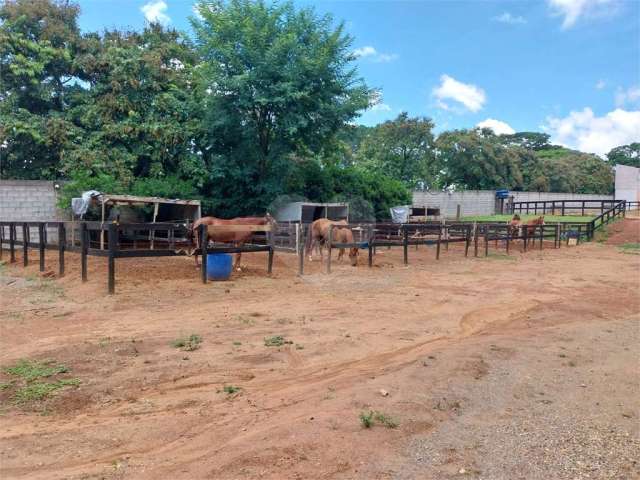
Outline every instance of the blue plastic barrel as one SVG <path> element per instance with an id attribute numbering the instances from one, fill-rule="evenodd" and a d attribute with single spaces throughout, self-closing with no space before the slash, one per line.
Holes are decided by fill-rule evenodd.
<path id="1" fill-rule="evenodd" d="M 232 254 L 221 253 L 223 254 L 207 254 L 207 275 L 210 280 L 229 280 L 232 270 Z"/>

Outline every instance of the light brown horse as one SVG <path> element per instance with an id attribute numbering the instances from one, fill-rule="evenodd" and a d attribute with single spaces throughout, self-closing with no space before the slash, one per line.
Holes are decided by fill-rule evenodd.
<path id="1" fill-rule="evenodd" d="M 353 233 L 350 228 L 340 227 L 348 224 L 346 220 L 334 221 L 323 218 L 314 221 L 310 226 L 306 242 L 306 255 L 309 255 L 310 262 L 312 259 L 312 252 L 314 245 L 319 244 L 321 260 L 323 260 L 323 247 L 328 244 L 329 234 L 329 229 L 333 224 L 332 235 L 333 243 L 354 243 Z M 349 252 L 350 261 L 352 266 L 357 266 L 358 248 L 352 247 Z M 344 248 L 340 248 L 338 258 L 339 261 L 344 255 Z"/>
<path id="2" fill-rule="evenodd" d="M 527 230 L 527 235 L 530 236 L 534 235 L 536 230 L 538 226 L 542 226 L 545 225 L 544 218 L 544 216 L 540 216 L 536 218 L 527 222 L 524 226 Z"/>
<path id="3" fill-rule="evenodd" d="M 202 217 L 194 222 L 191 226 L 187 235 L 191 243 L 190 256 L 196 252 L 200 245 L 199 238 L 199 228 L 202 224 L 207 225 L 208 240 L 218 242 L 231 243 L 235 246 L 241 246 L 249 240 L 254 232 L 249 231 L 229 232 L 223 232 L 209 227 L 213 226 L 236 225 L 272 225 L 276 221 L 268 214 L 263 217 L 238 217 L 231 219 L 222 219 L 215 217 Z M 240 271 L 241 252 L 236 254 L 236 260 L 233 268 Z M 198 267 L 198 255 L 195 253 L 195 263 Z"/>

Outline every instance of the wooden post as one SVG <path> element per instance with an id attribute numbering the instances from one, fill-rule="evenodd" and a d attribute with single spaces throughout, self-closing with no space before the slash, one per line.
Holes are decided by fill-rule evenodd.
<path id="1" fill-rule="evenodd" d="M 484 239 L 485 257 L 489 256 L 488 255 L 489 245 L 489 232 L 490 226 L 487 225 L 484 230 Z"/>
<path id="2" fill-rule="evenodd" d="M 24 267 L 28 266 L 28 249 L 30 241 L 30 236 L 29 227 L 27 223 L 26 222 L 22 224 L 23 238 L 23 265 Z"/>
<path id="3" fill-rule="evenodd" d="M 525 252 L 527 251 L 528 233 L 529 227 L 525 224 L 523 227 L 523 252 Z"/>
<path id="4" fill-rule="evenodd" d="M 206 225 L 202 224 L 199 226 L 200 232 L 199 231 L 200 241 L 200 247 L 202 260 L 201 263 L 201 273 L 202 283 L 207 284 L 207 258 L 208 254 L 207 250 L 208 244 L 208 233 Z"/>
<path id="5" fill-rule="evenodd" d="M 565 216 L 565 203 L 567 203 L 563 200 L 561 204 L 561 215 L 564 216 Z"/>
<path id="6" fill-rule="evenodd" d="M 408 232 L 406 225 L 402 227 L 403 237 L 403 261 L 405 266 L 409 265 L 408 264 Z"/>
<path id="7" fill-rule="evenodd" d="M 16 263 L 15 252 L 16 229 L 15 223 L 11 222 L 9 226 L 9 237 L 10 259 L 10 263 Z"/>
<path id="8" fill-rule="evenodd" d="M 461 205 L 459 204 L 457 204 L 456 213 L 456 220 L 459 220 L 461 216 Z"/>
<path id="9" fill-rule="evenodd" d="M 329 225 L 328 240 L 328 255 L 326 267 L 326 273 L 329 274 L 331 273 L 331 259 L 332 255 L 333 233 L 333 225 Z"/>
<path id="10" fill-rule="evenodd" d="M 298 275 L 302 276 L 304 272 L 304 259 L 305 251 L 304 253 L 305 245 L 304 225 L 301 222 L 296 224 L 296 235 L 297 241 L 296 243 L 298 251 Z"/>
<path id="11" fill-rule="evenodd" d="M 4 225 L 0 224 L 0 259 L 1 259 L 3 255 L 4 245 Z"/>
<path id="12" fill-rule="evenodd" d="M 582 232 L 582 225 L 578 225 L 578 235 L 576 244 L 579 245 L 580 243 Z"/>
<path id="13" fill-rule="evenodd" d="M 64 223 L 60 222 L 58 225 L 58 242 L 59 264 L 59 277 L 64 276 L 65 272 L 65 260 L 66 238 L 66 232 Z"/>
<path id="14" fill-rule="evenodd" d="M 479 242 L 478 234 L 479 234 L 478 230 L 478 226 L 476 222 L 475 221 L 473 226 L 474 244 L 474 257 L 478 257 L 478 240 Z"/>
<path id="15" fill-rule="evenodd" d="M 82 282 L 87 282 L 87 267 L 88 241 L 88 237 L 89 233 L 85 222 L 80 223 L 80 231 L 81 253 L 81 274 Z"/>
<path id="16" fill-rule="evenodd" d="M 108 226 L 108 292 L 110 295 L 115 293 L 115 259 L 117 254 L 118 232 L 118 224 L 111 222 Z"/>
<path id="17" fill-rule="evenodd" d="M 506 229 L 506 253 L 508 256 L 509 252 L 511 235 L 511 228 L 509 225 Z"/>
<path id="18" fill-rule="evenodd" d="M 268 243 L 269 242 L 268 260 L 267 271 L 270 275 L 272 272 L 273 263 L 275 247 L 275 233 L 272 229 L 267 232 Z"/>
<path id="19" fill-rule="evenodd" d="M 39 244 L 39 268 L 40 272 L 44 272 L 45 268 L 45 241 L 46 243 L 45 236 L 45 224 L 46 223 L 42 222 L 38 224 Z"/>
<path id="20" fill-rule="evenodd" d="M 157 216 L 159 208 L 159 204 L 157 201 L 154 205 L 154 208 L 153 219 L 152 223 L 156 223 Z M 150 238 L 151 242 L 150 245 L 150 249 L 154 250 L 155 230 L 150 231 Z"/>
<path id="21" fill-rule="evenodd" d="M 465 230 L 465 237 L 466 235 L 465 242 L 465 257 L 468 257 L 468 253 L 471 239 L 471 225 L 466 225 Z"/>
<path id="22" fill-rule="evenodd" d="M 560 248 L 561 239 L 560 230 L 560 223 L 558 223 L 556 224 L 555 233 L 555 245 L 554 243 L 555 248 Z"/>
<path id="23" fill-rule="evenodd" d="M 374 236 L 374 231 L 373 227 L 369 224 L 368 231 L 368 244 L 367 242 L 368 250 L 368 264 L 369 268 L 371 268 L 373 264 L 373 260 Z"/>
<path id="24" fill-rule="evenodd" d="M 441 241 L 442 231 L 442 227 L 441 224 L 438 233 L 438 235 L 436 247 L 436 260 L 439 260 L 440 255 Z"/>
<path id="25" fill-rule="evenodd" d="M 583 199 L 581 206 L 582 207 L 581 210 L 581 215 L 584 216 L 585 214 L 585 202 Z"/>
<path id="26" fill-rule="evenodd" d="M 105 217 L 105 206 L 104 199 L 101 204 L 101 227 L 104 225 Z M 104 230 L 102 227 L 100 231 L 100 250 L 104 250 Z"/>

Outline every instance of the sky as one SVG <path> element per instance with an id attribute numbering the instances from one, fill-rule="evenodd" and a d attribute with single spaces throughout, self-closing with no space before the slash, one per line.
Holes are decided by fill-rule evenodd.
<path id="1" fill-rule="evenodd" d="M 601 155 L 616 146 L 640 140 L 640 0 L 437 1 L 433 0 L 398 1 L 394 0 L 326 1 L 294 0 L 300 6 L 312 5 L 320 14 L 331 13 L 336 22 L 344 22 L 346 30 L 354 38 L 353 47 L 359 72 L 369 86 L 380 90 L 379 102 L 361 115 L 357 123 L 372 125 L 394 118 L 404 110 L 412 116 L 425 116 L 434 119 L 436 131 L 483 126 L 491 128 L 498 134 L 516 131 L 538 131 L 548 133 L 554 143 Z M 116 27 L 141 29 L 147 21 L 157 21 L 189 33 L 189 17 L 193 15 L 193 0 L 81 0 L 80 26 L 84 32 Z"/>

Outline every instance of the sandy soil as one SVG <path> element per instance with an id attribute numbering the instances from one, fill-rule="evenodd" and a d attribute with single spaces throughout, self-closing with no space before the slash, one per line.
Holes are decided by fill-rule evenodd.
<path id="1" fill-rule="evenodd" d="M 69 367 L 62 377 L 80 379 L 80 386 L 63 388 L 46 401 L 16 405 L 9 388 L 1 390 L 0 475 L 3 479 L 448 479 L 628 479 L 640 477 L 640 356 L 640 255 L 625 254 L 617 245 L 638 240 L 640 220 L 628 220 L 609 236 L 609 244 L 592 243 L 573 247 L 466 259 L 459 248 L 452 248 L 436 262 L 433 248 L 410 251 L 410 267 L 402 266 L 401 249 L 379 250 L 373 268 L 335 264 L 331 275 L 323 274 L 317 262 L 307 265 L 308 275 L 296 277 L 294 256 L 277 254 L 272 278 L 265 276 L 266 258 L 261 254 L 246 255 L 246 269 L 228 282 L 200 284 L 191 259 L 179 258 L 117 261 L 117 295 L 106 296 L 105 260 L 90 258 L 89 283 L 79 283 L 78 258 L 69 253 L 67 275 L 60 279 L 41 278 L 35 266 L 0 266 L 0 365 L 8 367 L 20 359 L 52 359 Z M 388 429 L 379 421 L 366 430 L 358 416 L 373 410 L 384 413 L 399 425 Z M 173 339 L 195 333 L 204 338 L 200 349 L 188 352 L 172 347 Z M 278 347 L 265 346 L 264 338 L 279 335 L 291 342 Z M 56 271 L 55 255 L 49 256 L 46 266 Z M 231 394 L 222 390 L 231 384 L 241 389 Z M 3 371 L 0 382 L 11 380 Z"/>

